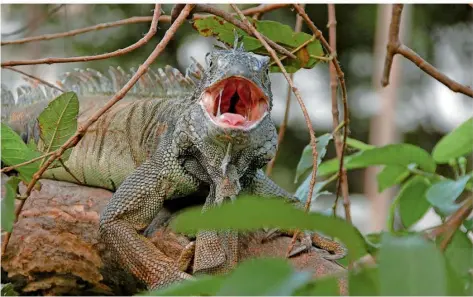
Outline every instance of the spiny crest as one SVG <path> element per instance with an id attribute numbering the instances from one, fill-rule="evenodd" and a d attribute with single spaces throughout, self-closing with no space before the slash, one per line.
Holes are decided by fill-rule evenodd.
<path id="1" fill-rule="evenodd" d="M 193 62 L 187 69 L 185 76 L 178 70 L 170 66 L 166 66 L 164 70 L 160 68 L 156 71 L 149 69 L 138 81 L 128 93 L 129 96 L 140 98 L 182 96 L 191 94 L 202 78 L 204 71 L 204 67 L 197 62 L 194 58 L 191 58 Z M 109 67 L 108 75 L 90 68 L 84 69 L 76 69 L 72 72 L 68 72 L 62 75 L 57 83 L 61 88 L 67 91 L 72 91 L 80 95 L 111 95 L 119 91 L 137 71 L 135 68 L 131 68 L 129 72 L 125 72 L 122 67 Z M 28 106 L 40 101 L 49 101 L 61 94 L 59 90 L 38 83 L 32 79 L 24 78 L 27 83 L 16 88 L 17 99 L 16 104 L 12 92 L 3 84 L 1 85 L 2 113 L 2 120 L 4 120 L 14 107 Z"/>

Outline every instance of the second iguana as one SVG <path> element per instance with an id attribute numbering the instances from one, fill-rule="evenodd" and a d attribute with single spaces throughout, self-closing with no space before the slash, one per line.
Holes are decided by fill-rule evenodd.
<path id="1" fill-rule="evenodd" d="M 207 70 L 198 64 L 192 66 L 185 77 L 176 69 L 169 67 L 156 72 L 149 71 L 140 80 L 128 96 L 114 106 L 93 124 L 71 153 L 66 163 L 70 173 L 60 167 L 47 170 L 43 177 L 73 182 L 115 190 L 114 196 L 100 217 L 100 236 L 122 265 L 150 287 L 155 288 L 190 277 L 139 233 L 153 220 L 166 200 L 186 196 L 189 200 L 196 192 L 209 192 L 203 210 L 233 198 L 242 192 L 271 197 L 278 196 L 297 203 L 296 199 L 269 179 L 261 169 L 274 157 L 277 147 L 276 129 L 270 117 L 272 97 L 269 75 L 269 58 L 236 48 L 229 50 L 215 50 L 207 56 Z M 127 75 L 119 69 L 112 68 L 110 78 L 92 70 L 77 71 L 66 75 L 62 82 L 63 88 L 75 91 L 81 98 L 79 121 L 84 120 L 108 99 L 107 95 L 116 91 L 127 82 Z M 238 261 L 238 235 L 231 231 L 218 234 L 204 230 L 198 236 L 193 272 L 212 272 L 230 269 Z M 22 107 L 13 104 L 6 91 L 2 92 L 3 118 L 10 126 L 23 135 L 25 140 L 38 139 L 38 127 L 34 119 L 53 96 L 53 91 L 25 90 L 19 97 L 28 98 L 28 104 Z"/>

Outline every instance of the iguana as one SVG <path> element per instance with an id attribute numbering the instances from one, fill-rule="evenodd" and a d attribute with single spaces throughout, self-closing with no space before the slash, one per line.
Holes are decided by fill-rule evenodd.
<path id="1" fill-rule="evenodd" d="M 99 187 L 116 191 L 100 217 L 100 237 L 122 265 L 151 288 L 159 287 L 191 277 L 137 232 L 146 228 L 160 210 L 165 200 L 181 197 L 191 199 L 196 193 L 208 192 L 204 210 L 236 197 L 240 193 L 247 192 L 261 196 L 282 197 L 297 204 L 297 199 L 270 180 L 260 169 L 274 157 L 277 147 L 276 129 L 270 117 L 272 97 L 269 75 L 269 58 L 251 53 L 237 47 L 227 50 L 217 49 L 206 55 L 207 69 L 195 62 L 183 76 L 177 69 L 168 66 L 155 72 L 150 69 L 127 95 L 94 123 L 74 148 L 65 164 L 70 172 L 61 167 L 48 169 L 42 177 Z M 79 123 L 84 120 L 127 82 L 130 75 L 119 68 L 110 68 L 110 78 L 92 69 L 74 71 L 66 74 L 60 83 L 62 88 L 76 92 L 80 98 Z M 38 128 L 35 120 L 47 103 L 59 93 L 52 88 L 19 88 L 18 103 L 14 103 L 12 94 L 2 86 L 2 119 L 23 136 L 25 141 L 33 139 L 40 143 Z M 194 272 L 218 272 L 230 269 L 238 260 L 238 234 L 231 231 L 222 232 L 202 231 L 197 235 Z M 336 243 L 331 250 L 342 251 Z"/>

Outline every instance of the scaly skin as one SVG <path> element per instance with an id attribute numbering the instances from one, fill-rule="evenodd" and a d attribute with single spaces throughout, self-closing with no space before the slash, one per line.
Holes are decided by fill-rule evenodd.
<path id="1" fill-rule="evenodd" d="M 191 92 L 180 90 L 159 98 L 124 99 L 101 117 L 89 130 L 72 152 L 66 164 L 70 171 L 85 184 L 116 190 L 111 200 L 100 216 L 100 237 L 124 267 L 146 283 L 149 288 L 156 288 L 191 277 L 182 271 L 188 255 L 176 264 L 153 246 L 139 231 L 145 229 L 162 208 L 164 200 L 186 196 L 190 197 L 197 192 L 210 190 L 203 211 L 245 192 L 263 196 L 278 196 L 297 203 L 293 197 L 265 176 L 261 168 L 275 156 L 277 141 L 276 129 L 269 115 L 273 103 L 268 74 L 269 59 L 239 49 L 214 51 L 209 57 L 208 68 Z M 262 114 L 252 126 L 238 127 L 217 122 L 209 113 L 205 95 L 222 82 L 227 82 L 236 77 L 251 83 L 267 100 L 266 113 Z M 197 234 L 195 248 L 194 273 L 217 273 L 229 270 L 238 262 L 238 234 L 230 230 L 222 232 L 203 230 Z M 27 131 L 26 138 L 37 138 L 38 133 L 25 118 L 32 118 L 30 114 L 19 112 L 11 114 L 10 123 L 18 131 Z M 81 100 L 80 121 L 96 109 L 98 102 L 103 102 L 103 96 L 98 99 L 89 95 L 87 100 Z M 47 178 L 76 182 L 63 168 L 55 168 L 47 171 Z M 183 84 L 179 76 L 171 71 L 167 71 L 168 80 Z M 233 103 L 233 96 L 227 103 L 238 107 L 243 97 Z M 248 84 L 241 92 L 252 92 Z M 33 113 L 39 113 L 37 108 L 33 108 Z"/>

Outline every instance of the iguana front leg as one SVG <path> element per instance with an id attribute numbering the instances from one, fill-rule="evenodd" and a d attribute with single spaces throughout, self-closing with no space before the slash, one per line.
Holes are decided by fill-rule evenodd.
<path id="1" fill-rule="evenodd" d="M 314 232 L 310 234 L 305 234 L 299 233 L 298 238 L 301 241 L 302 245 L 294 249 L 289 256 L 293 256 L 310 248 L 312 244 L 321 249 L 329 253 L 323 258 L 334 260 L 346 257 L 347 251 L 340 243 L 338 243 Z M 300 204 L 300 201 L 280 187 L 264 174 L 262 170 L 257 170 L 257 171 L 252 180 L 249 188 L 251 193 L 254 194 L 265 197 L 280 197 L 286 199 L 291 203 Z M 295 230 L 281 230 L 279 233 L 293 236 Z M 268 232 L 267 239 L 273 234 L 279 231 L 275 229 Z"/>
<path id="2" fill-rule="evenodd" d="M 162 207 L 164 200 L 195 192 L 199 184 L 197 180 L 184 172 L 177 160 L 166 154 L 158 154 L 159 157 L 154 157 L 144 163 L 131 175 L 127 178 L 114 194 L 111 200 L 102 213 L 100 221 L 100 238 L 117 257 L 119 262 L 132 273 L 147 284 L 148 288 L 155 288 L 170 284 L 178 280 L 192 278 L 187 274 L 181 271 L 176 263 L 167 257 L 142 235 L 138 234 L 138 230 L 144 229 L 152 220 Z"/>

